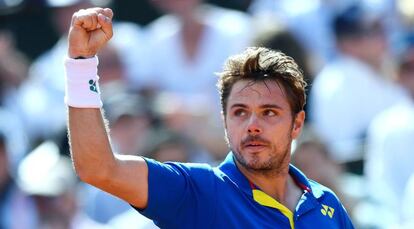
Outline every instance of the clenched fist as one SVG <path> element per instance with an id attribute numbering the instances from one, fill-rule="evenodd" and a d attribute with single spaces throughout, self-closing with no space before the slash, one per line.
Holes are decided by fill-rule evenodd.
<path id="1" fill-rule="evenodd" d="M 78 11 L 73 15 L 71 25 L 69 32 L 68 39 L 69 45 L 68 54 L 70 58 L 76 58 L 80 57 L 89 58 L 94 56 L 111 38 L 113 34 L 112 25 L 112 21 L 113 13 L 111 9 L 107 8 L 90 8 L 88 9 L 83 9 Z"/>

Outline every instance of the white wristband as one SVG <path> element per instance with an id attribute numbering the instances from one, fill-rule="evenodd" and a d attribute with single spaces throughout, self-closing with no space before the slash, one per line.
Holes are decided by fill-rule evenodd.
<path id="1" fill-rule="evenodd" d="M 97 67 L 99 62 L 97 57 L 85 59 L 79 59 L 65 58 L 64 64 L 65 66 L 66 87 L 65 102 L 68 106 L 80 108 L 102 108 L 102 102 L 100 96 L 99 86 L 98 83 L 99 77 L 97 74 Z"/>

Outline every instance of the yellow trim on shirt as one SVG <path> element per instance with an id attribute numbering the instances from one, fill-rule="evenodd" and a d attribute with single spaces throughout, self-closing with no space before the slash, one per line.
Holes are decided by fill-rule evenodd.
<path id="1" fill-rule="evenodd" d="M 289 219 L 291 229 L 294 229 L 294 225 L 293 214 L 289 209 L 267 194 L 262 191 L 257 189 L 253 189 L 253 199 L 258 203 L 264 206 L 271 207 L 277 209 L 284 215 Z"/>

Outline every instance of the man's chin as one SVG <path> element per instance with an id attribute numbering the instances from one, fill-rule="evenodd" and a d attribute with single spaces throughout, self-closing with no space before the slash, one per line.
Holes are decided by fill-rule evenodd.
<path id="1" fill-rule="evenodd" d="M 253 170 L 267 170 L 271 169 L 271 164 L 269 159 L 262 158 L 263 156 L 256 154 L 254 155 L 246 155 L 243 165 L 244 166 L 248 169 Z"/>
<path id="2" fill-rule="evenodd" d="M 262 151 L 248 151 L 244 150 L 240 153 L 234 153 L 237 161 L 241 165 L 247 169 L 254 170 L 266 170 L 270 168 L 271 166 L 270 159 L 266 157 L 266 153 Z"/>
<path id="3" fill-rule="evenodd" d="M 282 169 L 285 162 L 285 158 L 289 155 L 287 150 L 281 158 L 272 157 L 270 152 L 264 151 L 248 151 L 244 149 L 238 153 L 235 152 L 235 157 L 239 164 L 245 168 L 245 169 L 257 172 L 263 173 L 267 173 L 271 171 L 275 171 L 276 173 L 281 172 L 278 170 Z"/>
<path id="4" fill-rule="evenodd" d="M 247 169 L 259 171 L 265 170 L 269 170 L 271 169 L 271 165 L 267 163 L 261 162 L 251 162 L 253 163 L 248 163 L 245 165 Z"/>

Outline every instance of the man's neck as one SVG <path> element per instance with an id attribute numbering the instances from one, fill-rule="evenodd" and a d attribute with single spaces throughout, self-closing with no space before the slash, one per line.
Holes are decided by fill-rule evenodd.
<path id="1" fill-rule="evenodd" d="M 238 166 L 242 174 L 245 175 L 248 180 L 259 187 L 264 192 L 285 206 L 293 212 L 294 211 L 303 191 L 298 187 L 293 179 L 289 173 L 289 163 L 284 168 L 279 170 L 278 173 L 261 173 L 249 170 L 238 164 Z"/>

